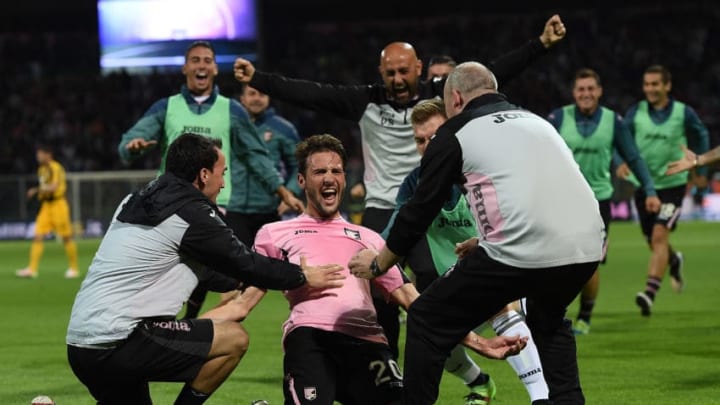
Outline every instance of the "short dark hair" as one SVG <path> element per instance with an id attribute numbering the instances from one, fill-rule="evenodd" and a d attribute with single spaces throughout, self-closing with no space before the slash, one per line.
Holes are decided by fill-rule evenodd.
<path id="1" fill-rule="evenodd" d="M 602 87 L 600 77 L 598 73 L 592 69 L 588 68 L 580 68 L 575 74 L 573 85 L 574 86 L 578 79 L 594 78 L 598 86 Z"/>
<path id="2" fill-rule="evenodd" d="M 451 56 L 447 55 L 434 55 L 429 59 L 428 66 L 432 66 L 438 64 L 446 64 L 452 66 L 450 67 L 454 67 L 458 64 L 457 63 Z"/>
<path id="3" fill-rule="evenodd" d="M 212 138 L 192 133 L 184 133 L 171 143 L 168 149 L 166 158 L 165 167 L 166 172 L 170 173 L 182 179 L 192 182 L 196 179 L 203 168 L 212 170 L 219 157 L 218 150 L 222 148 L 222 141 L 216 138 Z"/>
<path id="4" fill-rule="evenodd" d="M 210 42 L 203 40 L 199 40 L 191 43 L 186 50 L 185 55 L 185 61 L 189 60 L 188 59 L 189 54 L 192 49 L 199 47 L 203 47 L 208 49 L 212 52 L 213 58 L 214 61 L 215 59 L 215 54 L 216 54 L 214 49 Z"/>
<path id="5" fill-rule="evenodd" d="M 341 141 L 332 135 L 326 134 L 322 134 L 318 135 L 313 135 L 298 144 L 295 153 L 298 164 L 298 173 L 305 175 L 307 168 L 307 160 L 309 156 L 315 153 L 327 151 L 336 153 L 341 157 L 343 169 L 346 167 L 347 159 L 347 155 Z"/>
<path id="6" fill-rule="evenodd" d="M 658 73 L 661 75 L 661 79 L 663 83 L 668 83 L 672 81 L 672 76 L 670 72 L 667 68 L 659 64 L 655 64 L 650 66 L 645 70 L 644 74 L 651 73 Z"/>

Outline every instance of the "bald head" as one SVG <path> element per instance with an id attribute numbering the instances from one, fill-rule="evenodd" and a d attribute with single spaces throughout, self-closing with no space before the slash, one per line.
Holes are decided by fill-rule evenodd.
<path id="1" fill-rule="evenodd" d="M 418 79 L 422 71 L 422 62 L 418 59 L 414 49 L 409 43 L 403 42 L 394 42 L 387 45 L 381 52 L 379 71 L 382 77 L 388 93 L 389 98 L 399 103 L 404 104 L 409 102 L 416 96 L 418 88 Z"/>
<path id="2" fill-rule="evenodd" d="M 497 81 L 493 73 L 485 66 L 477 62 L 466 62 L 457 66 L 454 71 L 450 73 L 445 84 L 444 91 L 444 98 L 447 112 L 449 117 L 456 115 L 463 110 L 464 106 L 471 100 L 484 94 L 497 92 Z"/>
<path id="3" fill-rule="evenodd" d="M 414 47 L 410 44 L 406 42 L 392 42 L 385 47 L 381 52 L 381 58 L 380 62 L 381 64 L 386 60 L 390 59 L 399 58 L 417 59 L 417 56 Z"/>

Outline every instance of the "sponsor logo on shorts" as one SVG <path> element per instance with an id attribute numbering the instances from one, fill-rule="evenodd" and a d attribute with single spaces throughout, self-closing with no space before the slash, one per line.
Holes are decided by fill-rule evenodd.
<path id="1" fill-rule="evenodd" d="M 152 323 L 153 327 L 159 328 L 176 331 L 184 331 L 188 332 L 191 331 L 191 327 L 188 322 L 180 321 L 174 320 L 176 321 L 155 321 Z"/>
<path id="2" fill-rule="evenodd" d="M 304 398 L 311 401 L 316 399 L 317 397 L 317 392 L 316 387 L 305 387 L 304 390 Z"/>

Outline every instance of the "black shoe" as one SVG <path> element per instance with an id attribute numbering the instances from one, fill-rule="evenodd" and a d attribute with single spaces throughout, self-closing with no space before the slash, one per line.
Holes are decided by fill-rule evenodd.
<path id="1" fill-rule="evenodd" d="M 653 302 L 651 298 L 644 292 L 638 292 L 636 295 L 636 304 L 640 307 L 641 311 L 641 315 L 647 317 L 651 315 L 651 309 Z"/>
<path id="2" fill-rule="evenodd" d="M 682 252 L 676 252 L 674 256 L 675 260 L 671 261 L 670 268 L 670 272 L 671 284 L 673 291 L 679 293 L 683 290 L 685 285 L 683 275 L 684 258 Z"/>

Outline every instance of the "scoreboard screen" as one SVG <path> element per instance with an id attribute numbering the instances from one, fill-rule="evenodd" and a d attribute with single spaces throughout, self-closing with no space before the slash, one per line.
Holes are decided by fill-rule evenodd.
<path id="1" fill-rule="evenodd" d="M 257 53 L 257 20 L 254 0 L 99 0 L 97 4 L 101 70 L 106 73 L 122 69 L 131 72 L 145 72 L 157 67 L 175 67 L 184 64 L 184 54 L 189 44 L 197 40 L 209 40 L 215 49 L 217 62 L 221 69 L 227 70 L 238 55 L 254 61 Z"/>

